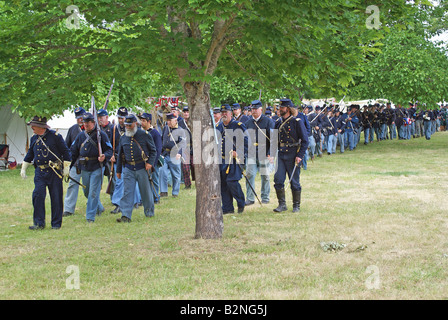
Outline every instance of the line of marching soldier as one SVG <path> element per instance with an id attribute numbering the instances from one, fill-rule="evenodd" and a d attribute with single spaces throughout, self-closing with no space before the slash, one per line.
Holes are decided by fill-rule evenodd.
<path id="1" fill-rule="evenodd" d="M 193 153 L 190 128 L 186 120 L 189 116 L 188 107 L 184 107 L 182 115 L 177 107 L 173 107 L 160 131 L 152 126 L 152 114 L 146 113 L 135 116 L 124 107 L 117 110 L 118 123 L 109 123 L 107 110 L 99 109 L 97 122 L 92 114 L 79 107 L 74 111 L 78 122 L 69 129 L 65 140 L 47 125 L 47 119 L 36 116 L 28 123 L 34 131 L 29 150 L 22 165 L 21 176 L 26 179 L 26 170 L 32 163 L 36 169 L 33 196 L 33 224 L 29 229 L 36 230 L 45 228 L 45 196 L 48 187 L 51 200 L 51 225 L 53 229 L 60 229 L 63 217 L 74 214 L 80 185 L 87 199 L 86 220 L 91 223 L 106 210 L 99 199 L 104 175 L 109 178 L 108 192 L 115 209 L 110 213 L 122 213 L 116 222 L 130 222 L 133 209 L 143 205 L 145 217 L 154 217 L 154 204 L 168 195 L 168 183 L 172 183 L 172 196 L 177 198 L 182 178 L 186 189 L 190 188 L 194 175 L 194 169 L 191 163 Z M 237 103 L 232 106 L 225 104 L 213 110 L 214 121 L 221 138 L 221 161 L 219 165 L 221 180 L 222 209 L 224 214 L 235 213 L 234 199 L 240 214 L 248 206 L 255 203 L 255 197 L 262 205 L 270 202 L 270 174 L 274 171 L 274 187 L 278 202 L 275 212 L 287 211 L 285 190 L 290 186 L 292 193 L 292 212 L 300 211 L 301 197 L 300 171 L 302 167 L 306 170 L 308 160 L 317 154 L 321 156 L 324 150 L 330 155 L 335 153 L 338 145 L 341 152 L 355 149 L 363 131 L 366 143 L 388 139 L 407 139 L 425 136 L 428 141 L 435 132 L 446 129 L 447 105 L 435 110 L 418 110 L 417 106 L 391 108 L 391 104 L 365 106 L 351 105 L 345 113 L 336 106 L 302 106 L 301 110 L 289 99 L 281 99 L 275 111 L 268 107 L 263 115 L 261 101 L 255 100 L 248 106 L 243 108 Z M 261 201 L 254 187 L 256 173 L 261 175 Z M 62 182 L 64 178 L 69 182 L 64 203 Z M 241 188 L 240 181 L 244 175 L 246 179 L 246 196 Z"/>
<path id="2" fill-rule="evenodd" d="M 315 155 L 321 156 L 325 150 L 328 155 L 335 154 L 338 145 L 342 154 L 346 150 L 354 150 L 360 141 L 362 132 L 364 132 L 364 144 L 366 145 L 374 141 L 379 141 L 390 139 L 408 140 L 414 138 L 425 137 L 428 141 L 435 132 L 446 130 L 446 122 L 448 105 L 433 109 L 420 109 L 415 105 L 410 103 L 408 108 L 403 108 L 399 103 L 393 109 L 390 102 L 385 105 L 350 105 L 344 113 L 340 110 L 339 105 L 322 107 L 302 106 L 303 113 L 307 115 L 313 131 L 309 137 L 310 143 L 305 161 L 303 163 L 305 170 L 307 166 L 307 160 L 314 159 Z"/>

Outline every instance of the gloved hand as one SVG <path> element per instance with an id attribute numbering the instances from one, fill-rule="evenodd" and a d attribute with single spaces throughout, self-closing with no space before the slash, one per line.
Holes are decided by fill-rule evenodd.
<path id="1" fill-rule="evenodd" d="M 21 171 L 20 173 L 22 178 L 24 179 L 27 178 L 26 171 L 26 169 L 32 164 L 28 162 L 23 161 L 25 162 L 22 163 Z"/>
<path id="2" fill-rule="evenodd" d="M 70 166 L 71 162 L 69 161 L 64 161 L 63 174 L 64 177 L 68 177 L 69 175 L 70 170 Z"/>

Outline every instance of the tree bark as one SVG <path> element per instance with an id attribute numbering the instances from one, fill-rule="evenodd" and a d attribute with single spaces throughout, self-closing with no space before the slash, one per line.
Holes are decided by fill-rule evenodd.
<path id="1" fill-rule="evenodd" d="M 196 219 L 195 239 L 217 239 L 222 238 L 223 230 L 223 218 L 221 202 L 221 189 L 219 167 L 216 161 L 211 161 L 210 154 L 202 150 L 209 150 L 212 143 L 214 143 L 214 138 L 203 140 L 204 133 L 210 132 L 213 128 L 210 111 L 210 97 L 209 99 L 210 85 L 199 82 L 186 82 L 184 85 L 184 91 L 187 97 L 191 118 L 190 128 L 192 128 L 192 142 L 194 155 L 192 159 L 194 164 L 196 189 L 196 207 L 195 211 Z M 217 152 L 217 148 L 213 151 Z"/>

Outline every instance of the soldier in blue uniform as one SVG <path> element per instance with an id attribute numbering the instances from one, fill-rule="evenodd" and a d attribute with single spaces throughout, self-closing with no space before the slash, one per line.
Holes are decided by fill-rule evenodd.
<path id="1" fill-rule="evenodd" d="M 365 105 L 362 112 L 361 113 L 361 128 L 364 132 L 364 143 L 365 145 L 369 143 L 370 141 L 370 133 L 372 129 L 372 126 L 370 116 L 370 109 L 369 111 L 370 106 L 368 107 Z"/>
<path id="2" fill-rule="evenodd" d="M 277 162 L 278 160 L 277 170 L 274 177 L 274 185 L 279 205 L 273 212 L 281 212 L 287 210 L 285 194 L 285 185 L 286 173 L 290 179 L 293 199 L 293 213 L 300 210 L 301 197 L 300 172 L 300 163 L 304 157 L 309 142 L 306 129 L 302 119 L 294 117 L 291 112 L 293 105 L 290 99 L 281 99 L 280 112 L 280 117 L 275 123 L 275 127 L 278 131 L 278 153 Z"/>
<path id="3" fill-rule="evenodd" d="M 322 156 L 322 138 L 321 129 L 322 115 L 321 108 L 320 106 L 316 106 L 314 112 L 310 115 L 312 119 L 309 119 L 309 122 L 312 128 L 312 130 L 315 142 L 314 154 L 318 154 L 316 155 L 320 157 Z"/>
<path id="4" fill-rule="evenodd" d="M 385 140 L 387 135 L 387 117 L 385 109 L 387 107 L 384 105 L 382 105 L 380 110 L 378 114 L 378 117 L 380 125 L 380 140 Z"/>
<path id="5" fill-rule="evenodd" d="M 79 184 L 75 183 L 74 181 L 70 180 L 67 188 L 66 195 L 64 201 L 64 208 L 63 217 L 69 216 L 74 214 L 79 192 Z M 83 118 L 83 114 L 87 113 L 83 107 L 77 107 L 75 110 L 75 116 L 77 120 L 76 124 L 69 128 L 65 141 L 69 149 L 76 138 L 78 134 L 84 131 Z M 75 163 L 75 165 L 70 168 L 70 176 L 79 183 L 81 179 L 81 172 L 79 167 L 79 163 Z"/>
<path id="6" fill-rule="evenodd" d="M 183 148 L 186 148 L 186 135 L 185 130 L 180 127 L 177 121 L 177 117 L 172 113 L 166 114 L 167 124 L 163 129 L 162 140 L 162 155 L 164 158 L 164 163 L 160 172 L 160 196 L 164 197 L 168 196 L 168 177 L 170 173 L 173 181 L 172 196 L 177 197 L 180 189 L 181 175 L 181 165 Z"/>
<path id="7" fill-rule="evenodd" d="M 106 109 L 99 109 L 97 113 L 99 125 L 100 125 L 100 129 L 106 133 L 112 145 L 114 129 L 113 131 L 114 126 L 109 120 L 109 115 Z M 105 161 L 103 168 L 103 173 L 105 177 L 106 175 L 109 181 L 111 178 L 110 174 L 111 172 L 111 165 L 112 165 L 111 161 L 107 161 L 106 163 Z"/>
<path id="8" fill-rule="evenodd" d="M 124 191 L 120 204 L 122 214 L 121 218 L 117 219 L 117 222 L 131 222 L 132 212 L 134 205 L 135 188 L 138 183 L 144 209 L 144 213 L 146 217 L 154 217 L 154 199 L 149 180 L 149 175 L 153 168 L 157 155 L 157 151 L 151 134 L 142 129 L 137 127 L 137 118 L 132 114 L 127 116 L 125 120 L 126 132 L 121 138 L 118 150 L 117 173 L 118 178 L 123 179 Z"/>
<path id="9" fill-rule="evenodd" d="M 431 110 L 428 109 L 423 112 L 423 116 L 422 116 L 424 123 L 424 134 L 426 139 L 429 140 L 430 140 L 432 132 L 431 131 L 431 122 L 433 118 L 433 114 Z"/>
<path id="10" fill-rule="evenodd" d="M 220 107 L 215 107 L 213 110 L 213 116 L 215 121 L 215 125 L 216 127 L 222 122 L 221 119 L 221 111 Z"/>
<path id="11" fill-rule="evenodd" d="M 371 120 L 373 130 L 376 137 L 378 143 L 381 139 L 381 125 L 380 120 L 381 122 L 379 106 L 375 106 L 373 112 L 372 111 L 373 117 L 372 122 Z"/>
<path id="12" fill-rule="evenodd" d="M 124 125 L 125 118 L 128 114 L 128 111 L 126 107 L 120 107 L 117 112 L 118 124 L 115 125 L 115 139 L 114 151 L 111 161 L 114 163 L 115 183 L 114 190 L 111 199 L 112 204 L 116 207 L 110 213 L 115 214 L 121 212 L 120 205 L 120 201 L 123 195 L 123 181 L 116 176 L 116 168 L 118 152 L 118 148 L 121 137 L 125 134 L 125 123 Z M 139 199 L 137 199 L 137 194 L 134 202 L 137 203 Z M 111 144 L 113 144 L 114 142 L 112 139 Z"/>
<path id="13" fill-rule="evenodd" d="M 336 151 L 337 144 L 339 143 L 341 153 L 344 153 L 344 143 L 345 145 L 344 138 L 344 134 L 346 126 L 346 123 L 344 118 L 338 106 L 335 110 L 335 124 L 336 132 L 335 137 L 336 135 L 337 141 L 333 148 L 333 153 L 337 152 Z"/>
<path id="14" fill-rule="evenodd" d="M 190 115 L 188 106 L 184 106 L 182 110 L 183 120 L 181 124 L 178 124 L 186 131 L 187 143 L 186 147 L 184 150 L 183 158 L 186 160 L 182 162 L 181 167 L 182 176 L 185 187 L 185 189 L 191 189 L 192 182 L 191 182 L 194 177 L 194 168 L 192 164 L 193 160 L 192 134 L 189 125 L 188 126 Z"/>
<path id="15" fill-rule="evenodd" d="M 404 136 L 404 125 L 403 120 L 405 117 L 404 109 L 402 108 L 401 104 L 398 104 L 396 109 L 395 110 L 396 117 L 395 122 L 398 134 L 398 139 L 401 140 L 405 139 Z"/>
<path id="16" fill-rule="evenodd" d="M 417 110 L 415 116 L 415 135 L 417 138 L 422 137 L 423 137 L 424 133 L 423 124 L 423 111 L 421 110 Z"/>
<path id="17" fill-rule="evenodd" d="M 395 120 L 396 122 L 396 116 L 395 111 L 396 110 L 391 108 L 391 104 L 389 101 L 386 105 L 386 111 L 385 109 L 386 117 L 386 123 L 388 127 L 389 131 L 389 133 L 388 138 L 391 140 L 395 139 L 397 135 Z"/>
<path id="18" fill-rule="evenodd" d="M 97 111 L 98 121 L 100 125 L 100 129 L 106 133 L 109 139 L 109 141 L 112 141 L 113 135 L 113 126 L 111 122 L 109 120 L 109 116 L 107 110 L 101 109 Z"/>
<path id="19" fill-rule="evenodd" d="M 35 169 L 35 173 L 34 182 L 35 186 L 32 197 L 33 207 L 33 225 L 28 228 L 31 230 L 36 230 L 45 228 L 45 207 L 46 189 L 48 186 L 51 202 L 51 223 L 52 229 L 58 229 L 61 227 L 63 214 L 63 196 L 62 175 L 65 177 L 69 175 L 71 154 L 62 136 L 53 130 L 50 130 L 45 117 L 41 117 L 35 116 L 29 123 L 34 133 L 30 141 L 30 147 L 26 155 L 22 164 L 21 174 L 22 178 L 26 178 L 26 170 L 33 162 Z M 51 167 L 52 163 L 57 164 L 58 168 Z"/>
<path id="20" fill-rule="evenodd" d="M 248 153 L 248 138 L 245 125 L 241 122 L 235 120 L 232 116 L 232 109 L 227 103 L 221 106 L 222 121 L 217 128 L 220 132 L 222 137 L 221 144 L 221 153 L 222 161 L 220 165 L 221 189 L 222 206 L 223 214 L 229 214 L 234 213 L 233 199 L 237 201 L 238 213 L 243 213 L 245 206 L 245 197 L 239 181 L 242 177 L 242 168 L 247 157 Z"/>
<path id="21" fill-rule="evenodd" d="M 355 148 L 355 139 L 356 129 L 359 123 L 359 119 L 356 115 L 357 106 L 356 105 L 352 105 L 349 112 L 348 112 L 345 120 L 346 124 L 345 133 L 345 149 L 349 148 L 350 152 L 351 151 Z"/>
<path id="22" fill-rule="evenodd" d="M 416 128 L 415 124 L 416 118 L 416 106 L 418 106 L 411 103 L 410 102 L 410 106 L 408 110 L 408 116 L 410 119 L 410 131 L 409 136 L 412 136 L 414 139 L 416 136 Z"/>
<path id="23" fill-rule="evenodd" d="M 91 113 L 85 113 L 83 116 L 85 131 L 79 134 L 70 148 L 72 155 L 72 167 L 78 160 L 81 168 L 82 183 L 87 187 L 84 190 L 84 194 L 87 199 L 86 216 L 87 223 L 94 222 L 96 214 L 100 215 L 104 210 L 104 208 L 100 201 L 100 195 L 103 177 L 103 164 L 111 158 L 113 154 L 112 146 L 106 133 L 100 130 L 101 148 L 102 153 L 100 155 L 98 144 L 97 129 L 94 117 Z"/>
<path id="24" fill-rule="evenodd" d="M 241 110 L 241 107 L 239 103 L 234 103 L 232 108 L 234 119 L 239 122 L 242 122 L 244 125 L 249 119 L 249 117 L 248 116 L 243 114 Z"/>
<path id="25" fill-rule="evenodd" d="M 159 132 L 152 125 L 152 115 L 149 113 L 144 113 L 138 117 L 141 119 L 141 125 L 142 129 L 148 132 L 152 136 L 153 140 L 156 150 L 156 157 L 155 161 L 153 165 L 153 171 L 151 174 L 152 179 L 154 188 L 152 186 L 151 189 L 153 192 L 154 199 L 154 203 L 159 203 L 159 179 L 160 169 L 162 166 L 162 162 L 160 161 L 160 157 L 162 149 L 162 138 Z"/>
<path id="26" fill-rule="evenodd" d="M 330 155 L 334 153 L 335 153 L 336 146 L 337 142 L 337 136 L 336 119 L 333 115 L 333 109 L 329 109 L 324 120 L 322 125 L 326 141 L 327 141 L 327 154 Z"/>
<path id="27" fill-rule="evenodd" d="M 314 159 L 316 150 L 316 144 L 315 135 L 316 131 L 315 126 L 316 126 L 317 114 L 313 112 L 313 107 L 310 105 L 304 109 L 304 112 L 307 117 L 308 122 L 310 125 L 311 131 L 308 135 L 308 139 L 309 143 L 307 150 L 306 155 L 307 160 L 311 159 L 312 160 Z"/>
<path id="28" fill-rule="evenodd" d="M 274 122 L 267 116 L 262 114 L 262 104 L 258 99 L 251 102 L 252 115 L 246 123 L 246 127 L 249 134 L 251 143 L 249 147 L 249 151 L 247 165 L 246 198 L 245 206 L 252 205 L 255 201 L 255 196 L 250 187 L 249 182 L 254 188 L 255 184 L 255 178 L 257 171 L 260 172 L 261 182 L 261 201 L 265 204 L 269 203 L 270 197 L 269 164 L 273 162 L 273 157 L 270 156 L 270 142 L 271 133 L 274 128 Z"/>
<path id="29" fill-rule="evenodd" d="M 363 130 L 361 119 L 362 119 L 362 115 L 360 109 L 361 108 L 360 105 L 356 105 L 354 116 L 356 116 L 359 121 L 358 122 L 356 125 L 354 124 L 355 131 L 354 134 L 354 147 L 355 149 L 360 141 L 361 134 Z"/>

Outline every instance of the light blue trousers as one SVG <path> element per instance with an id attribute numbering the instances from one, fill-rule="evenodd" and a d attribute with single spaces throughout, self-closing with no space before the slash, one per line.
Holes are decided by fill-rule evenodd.
<path id="1" fill-rule="evenodd" d="M 86 215 L 86 219 L 94 221 L 97 213 L 105 210 L 100 200 L 100 194 L 102 185 L 103 173 L 102 167 L 92 171 L 88 171 L 82 170 L 81 174 L 82 178 L 82 183 L 87 187 L 84 189 L 84 194 L 87 199 Z"/>
<path id="2" fill-rule="evenodd" d="M 79 189 L 80 186 L 71 180 L 69 180 L 69 181 L 64 202 L 64 212 L 68 212 L 73 213 L 75 212 L 76 205 L 78 197 Z M 77 174 L 75 165 L 70 170 L 70 177 L 79 182 L 80 182 L 81 178 L 81 174 Z"/>
<path id="3" fill-rule="evenodd" d="M 266 159 L 261 161 L 257 161 L 253 159 L 249 159 L 248 162 L 246 172 L 247 177 L 251 185 L 255 188 L 255 177 L 258 171 L 260 172 L 261 182 L 261 200 L 264 201 L 269 202 L 270 188 L 269 176 L 268 172 L 269 164 L 269 160 Z M 248 182 L 246 180 L 246 197 L 248 201 L 255 201 L 255 196 Z"/>
<path id="4" fill-rule="evenodd" d="M 149 217 L 154 216 L 154 202 L 153 193 L 151 190 L 149 179 L 146 171 L 144 168 L 139 170 L 134 171 L 124 167 L 123 169 L 122 176 L 124 188 L 123 196 L 120 202 L 120 208 L 122 212 L 122 215 L 127 217 L 131 219 L 134 206 L 135 197 L 136 193 L 136 188 L 138 187 L 139 192 L 144 209 L 145 216 Z"/>

